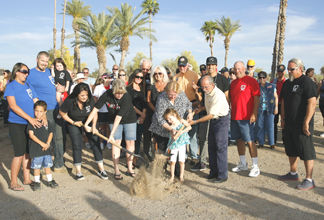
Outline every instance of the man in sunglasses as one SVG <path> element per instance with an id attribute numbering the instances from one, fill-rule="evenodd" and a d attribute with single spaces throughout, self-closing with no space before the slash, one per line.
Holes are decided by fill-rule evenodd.
<path id="1" fill-rule="evenodd" d="M 48 123 L 55 125 L 54 136 L 54 172 L 62 172 L 64 167 L 64 163 L 63 156 L 64 153 L 62 128 L 63 122 L 58 116 L 58 103 L 56 97 L 56 90 L 60 91 L 63 86 L 58 84 L 56 89 L 55 85 L 54 78 L 52 77 L 50 69 L 48 68 L 49 56 L 48 52 L 42 51 L 38 53 L 36 61 L 37 61 L 37 66 L 31 70 L 26 82 L 34 88 L 39 98 L 47 103 L 47 112 L 46 114 Z"/>
<path id="2" fill-rule="evenodd" d="M 93 92 L 94 86 L 96 79 L 92 77 L 89 76 L 90 72 L 89 73 L 89 68 L 86 67 L 82 69 L 83 74 L 84 72 L 84 76 L 85 78 L 84 83 L 86 83 L 90 86 L 91 92 Z"/>
<path id="3" fill-rule="evenodd" d="M 252 59 L 250 59 L 249 61 L 248 59 L 247 66 L 246 74 L 250 76 L 250 77 L 257 78 L 257 74 L 255 72 L 255 61 Z"/>
<path id="4" fill-rule="evenodd" d="M 207 74 L 207 68 L 205 64 L 201 64 L 200 67 L 200 75 L 201 77 Z"/>
<path id="5" fill-rule="evenodd" d="M 113 74 L 115 79 L 119 78 L 118 77 L 119 68 L 118 65 L 114 64 L 112 68 L 112 74 Z"/>
<path id="6" fill-rule="evenodd" d="M 304 161 L 306 172 L 306 178 L 301 183 L 296 186 L 297 189 L 302 190 L 310 190 L 316 186 L 312 177 L 314 162 L 316 155 L 312 139 L 314 124 L 314 116 L 316 104 L 316 98 L 317 92 L 311 79 L 303 74 L 304 63 L 299 59 L 293 58 L 288 63 L 287 67 L 291 80 L 286 80 L 282 88 L 281 95 L 282 99 L 281 104 L 281 125 L 284 130 L 284 143 L 286 155 L 288 156 L 290 165 L 290 172 L 284 175 L 279 177 L 280 180 L 287 181 L 287 180 L 298 181 L 299 177 L 297 173 L 298 159 L 297 157 Z"/>
<path id="7" fill-rule="evenodd" d="M 193 110 L 197 108 L 199 104 L 199 101 L 197 100 L 196 91 L 193 86 L 197 84 L 200 77 L 198 74 L 188 69 L 188 59 L 184 56 L 180 56 L 178 60 L 178 63 L 179 73 L 175 75 L 174 79 L 177 81 L 180 86 L 180 89 L 185 92 L 185 93 L 187 97 L 192 103 Z M 199 159 L 198 154 L 198 143 L 196 135 L 198 128 L 197 124 L 196 126 L 195 124 L 189 132 L 190 140 L 190 154 L 192 158 L 192 159 L 197 160 Z M 189 113 L 187 118 L 190 122 L 193 118 L 192 112 L 190 115 Z M 198 115 L 196 114 L 194 119 L 198 119 Z"/>
<path id="8" fill-rule="evenodd" d="M 279 119 L 279 115 L 281 115 L 281 96 L 280 96 L 282 88 L 283 85 L 286 80 L 285 76 L 286 70 L 285 72 L 286 68 L 285 65 L 281 64 L 277 67 L 277 78 L 274 79 L 271 83 L 275 84 L 276 85 L 276 89 L 279 100 L 278 105 L 278 112 L 275 116 L 274 121 L 274 142 L 276 145 L 277 139 L 278 125 Z"/>

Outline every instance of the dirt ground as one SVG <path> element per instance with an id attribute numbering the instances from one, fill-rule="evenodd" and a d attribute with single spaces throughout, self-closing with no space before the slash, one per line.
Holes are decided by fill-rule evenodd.
<path id="1" fill-rule="evenodd" d="M 68 146 L 65 156 L 67 172 L 53 174 L 55 179 L 60 186 L 56 189 L 47 188 L 43 183 L 41 191 L 33 192 L 27 185 L 24 192 L 15 192 L 7 188 L 10 182 L 10 165 L 13 154 L 12 146 L 8 137 L 8 128 L 1 125 L 0 134 L 0 219 L 149 219 L 295 219 L 324 219 L 324 139 L 318 136 L 324 131 L 321 114 L 317 111 L 315 117 L 315 132 L 313 137 L 317 155 L 313 176 L 317 188 L 305 192 L 294 189 L 298 182 L 283 182 L 276 180 L 278 176 L 284 174 L 289 170 L 288 161 L 281 141 L 274 150 L 267 148 L 259 149 L 259 164 L 262 174 L 256 178 L 248 178 L 248 171 L 237 174 L 230 171 L 228 181 L 220 184 L 210 183 L 203 177 L 207 174 L 208 170 L 201 172 L 189 172 L 190 165 L 186 164 L 185 180 L 184 184 L 177 183 L 172 185 L 164 191 L 165 195 L 159 199 L 149 199 L 135 196 L 131 196 L 129 189 L 134 179 L 125 175 L 122 181 L 113 180 L 113 168 L 111 160 L 111 151 L 104 149 L 104 162 L 105 168 L 109 173 L 109 180 L 102 180 L 96 174 L 96 168 L 91 151 L 84 149 L 83 160 L 83 172 L 86 180 L 80 181 L 74 180 L 74 171 L 72 167 L 71 147 Z M 231 170 L 239 160 L 236 147 L 231 145 L 228 149 L 228 156 L 229 170 Z M 300 177 L 305 178 L 304 165 L 301 161 L 298 166 Z M 121 170 L 124 174 L 126 170 L 124 161 L 122 161 Z M 250 166 L 251 164 L 250 156 L 246 156 Z"/>

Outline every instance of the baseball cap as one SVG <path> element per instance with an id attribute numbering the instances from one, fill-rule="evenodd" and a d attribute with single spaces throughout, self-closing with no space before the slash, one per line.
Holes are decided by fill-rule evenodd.
<path id="1" fill-rule="evenodd" d="M 278 64 L 277 71 L 280 72 L 284 72 L 286 68 L 284 64 L 280 64 L 279 66 Z"/>
<path id="2" fill-rule="evenodd" d="M 267 73 L 263 71 L 261 71 L 258 73 L 258 77 L 265 77 L 266 78 L 267 77 Z"/>
<path id="3" fill-rule="evenodd" d="M 178 66 L 186 66 L 188 62 L 188 59 L 184 56 L 180 56 L 178 60 Z"/>
<path id="4" fill-rule="evenodd" d="M 228 68 L 227 67 L 223 67 L 220 71 L 221 73 L 228 72 L 229 72 Z"/>
<path id="5" fill-rule="evenodd" d="M 200 67 L 200 71 L 206 70 L 206 65 L 205 64 L 201 64 Z"/>
<path id="6" fill-rule="evenodd" d="M 209 56 L 206 60 L 206 65 L 217 65 L 217 58 L 212 56 L 210 58 Z"/>

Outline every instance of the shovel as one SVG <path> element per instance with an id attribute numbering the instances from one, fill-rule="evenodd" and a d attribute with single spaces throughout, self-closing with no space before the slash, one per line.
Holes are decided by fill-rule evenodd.
<path id="1" fill-rule="evenodd" d="M 134 154 L 136 153 L 130 151 L 114 142 L 109 142 L 113 145 L 123 151 L 124 151 L 129 154 L 140 159 L 147 165 L 149 163 L 140 155 L 138 154 Z M 98 132 L 96 132 L 95 135 L 96 135 L 102 139 L 106 140 L 107 141 L 110 139 L 108 138 L 107 137 L 103 135 Z"/>

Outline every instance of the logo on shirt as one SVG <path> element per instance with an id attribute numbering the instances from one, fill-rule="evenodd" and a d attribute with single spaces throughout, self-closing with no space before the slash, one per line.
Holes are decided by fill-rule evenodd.
<path id="1" fill-rule="evenodd" d="M 65 73 L 63 72 L 61 72 L 59 77 L 60 79 L 64 79 Z"/>
<path id="2" fill-rule="evenodd" d="M 108 108 L 115 109 L 115 110 L 119 110 L 120 108 L 121 107 L 117 104 L 111 104 L 107 102 L 106 104 Z"/>
<path id="3" fill-rule="evenodd" d="M 246 85 L 241 85 L 241 88 L 240 86 L 241 91 L 244 91 L 246 87 Z"/>
<path id="4" fill-rule="evenodd" d="M 299 86 L 300 85 L 294 85 L 293 88 L 292 92 L 296 92 L 298 90 Z"/>
<path id="5" fill-rule="evenodd" d="M 85 107 L 86 113 L 89 113 L 91 110 L 91 106 L 87 106 Z"/>
<path id="6" fill-rule="evenodd" d="M 51 76 L 49 76 L 50 81 L 54 86 L 55 84 L 55 82 L 53 77 Z"/>
<path id="7" fill-rule="evenodd" d="M 32 91 L 29 87 L 26 91 L 28 95 L 32 100 L 33 98 Z"/>

